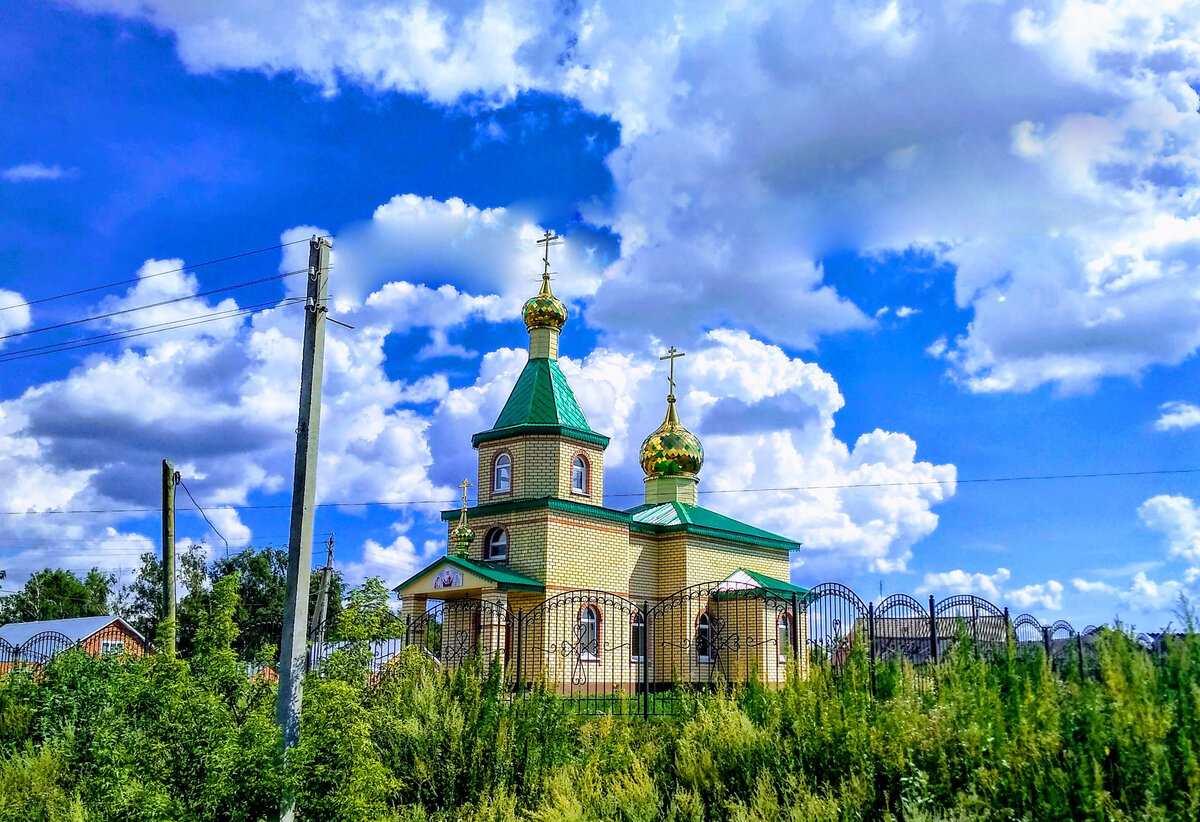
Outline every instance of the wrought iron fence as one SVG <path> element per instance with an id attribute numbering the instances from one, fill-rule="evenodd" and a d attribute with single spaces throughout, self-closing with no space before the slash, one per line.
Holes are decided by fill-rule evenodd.
<path id="1" fill-rule="evenodd" d="M 141 656 L 149 651 L 148 643 L 116 626 L 109 626 L 98 631 L 81 640 L 75 640 L 57 631 L 43 631 L 32 636 L 23 642 L 15 645 L 0 638 L 0 675 L 15 669 L 38 669 L 45 665 L 55 656 L 69 649 L 77 647 L 94 656 L 115 656 L 128 655 Z"/>
<path id="2" fill-rule="evenodd" d="M 463 598 L 432 602 L 421 614 L 378 614 L 369 625 L 333 620 L 310 631 L 309 668 L 319 673 L 339 658 L 367 668 L 373 678 L 385 676 L 405 649 L 412 646 L 439 668 L 453 669 L 470 659 L 503 664 L 513 685 L 512 699 L 524 702 L 541 692 L 564 697 L 579 712 L 650 716 L 678 713 L 685 692 L 757 681 L 768 686 L 783 684 L 792 665 L 804 677 L 816 663 L 840 672 L 857 658 L 867 671 L 874 691 L 878 666 L 895 665 L 924 683 L 933 684 L 936 663 L 965 641 L 976 655 L 992 658 L 1012 646 L 1018 655 L 1044 655 L 1063 677 L 1087 676 L 1096 627 L 1079 632 L 1063 620 L 1046 624 L 1026 612 L 1012 618 L 1007 610 L 977 596 L 959 595 L 924 603 L 906 594 L 894 594 L 877 602 L 865 601 L 842 583 L 822 583 L 804 594 L 785 595 L 725 581 L 693 586 L 658 600 L 638 600 L 602 590 L 574 590 L 553 594 L 527 608 L 514 609 L 488 599 Z"/>

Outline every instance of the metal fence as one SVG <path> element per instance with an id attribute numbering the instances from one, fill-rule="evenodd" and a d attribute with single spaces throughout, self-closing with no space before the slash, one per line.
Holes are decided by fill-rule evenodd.
<path id="1" fill-rule="evenodd" d="M 56 631 L 45 631 L 34 635 L 22 643 L 14 645 L 0 638 L 0 675 L 17 668 L 37 669 L 43 666 L 59 653 L 77 647 L 94 656 L 127 655 L 141 656 L 149 651 L 148 643 L 116 626 L 109 626 L 79 641 Z"/>
<path id="2" fill-rule="evenodd" d="M 992 655 L 1007 649 L 1010 638 L 1018 654 L 1046 654 L 1057 672 L 1082 677 L 1095 626 L 1078 632 L 1067 622 L 1044 623 L 1028 613 L 1012 618 L 1007 610 L 977 596 L 959 595 L 926 603 L 899 593 L 876 602 L 864 602 L 854 591 L 838 583 L 822 583 L 805 594 L 783 596 L 726 581 L 696 585 L 657 601 L 632 599 L 602 590 L 575 590 L 554 594 L 529 608 L 512 609 L 488 600 L 466 598 L 437 601 L 418 615 L 376 615 L 373 624 L 346 630 L 335 621 L 314 627 L 310 635 L 309 668 L 320 673 L 338 657 L 366 666 L 375 679 L 394 671 L 403 650 L 412 646 L 439 667 L 453 669 L 470 659 L 504 664 L 513 684 L 513 699 L 526 700 L 541 691 L 563 696 L 579 711 L 649 716 L 677 713 L 685 691 L 756 681 L 768 686 L 784 683 L 791 665 L 804 677 L 818 662 L 842 671 L 857 653 L 874 689 L 878 668 L 902 662 L 907 674 L 932 682 L 931 667 L 965 639 L 976 655 Z"/>

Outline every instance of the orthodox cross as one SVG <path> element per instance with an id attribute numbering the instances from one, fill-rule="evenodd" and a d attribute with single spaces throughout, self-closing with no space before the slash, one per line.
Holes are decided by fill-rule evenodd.
<path id="1" fill-rule="evenodd" d="M 562 238 L 556 235 L 551 231 L 546 231 L 542 239 L 537 240 L 537 245 L 544 245 L 544 271 L 542 276 L 544 281 L 549 281 L 550 277 L 549 248 L 552 246 L 562 244 Z"/>
<path id="2" fill-rule="evenodd" d="M 467 490 L 472 484 L 465 478 L 459 486 L 462 490 L 462 507 L 460 517 L 460 525 L 466 525 L 467 511 Z"/>
<path id="3" fill-rule="evenodd" d="M 669 360 L 669 394 L 672 400 L 674 399 L 674 392 L 675 384 L 673 376 L 674 366 L 674 360 L 685 355 L 684 351 L 679 353 L 673 345 L 668 351 L 667 355 L 660 357 L 660 360 Z"/>

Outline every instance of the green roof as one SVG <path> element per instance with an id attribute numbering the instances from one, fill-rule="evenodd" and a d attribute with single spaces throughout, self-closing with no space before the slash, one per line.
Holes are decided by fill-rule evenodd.
<path id="1" fill-rule="evenodd" d="M 731 597 L 751 595 L 763 592 L 786 599 L 795 595 L 802 601 L 808 601 L 810 594 L 809 590 L 795 585 L 790 582 L 777 579 L 761 573 L 744 568 L 739 568 L 727 581 L 731 583 L 738 574 L 743 574 L 755 583 L 757 587 L 736 588 L 729 590 L 719 591 L 717 595 L 721 597 Z"/>
<path id="2" fill-rule="evenodd" d="M 800 543 L 705 508 L 675 501 L 655 505 L 645 504 L 629 510 L 633 523 L 647 527 L 655 531 L 665 531 L 678 530 L 710 535 L 771 548 L 787 550 L 799 550 Z"/>
<path id="3" fill-rule="evenodd" d="M 545 587 L 543 583 L 512 570 L 502 563 L 492 562 L 482 562 L 454 555 L 446 555 L 438 559 L 392 589 L 396 593 L 437 565 L 444 562 L 493 582 L 502 590 L 525 590 L 544 591 Z"/>
<path id="4" fill-rule="evenodd" d="M 510 436 L 543 433 L 570 436 L 607 447 L 609 439 L 591 429 L 556 359 L 534 357 L 528 361 L 492 429 L 475 434 L 472 439 L 472 445 L 477 446 L 481 443 Z"/>

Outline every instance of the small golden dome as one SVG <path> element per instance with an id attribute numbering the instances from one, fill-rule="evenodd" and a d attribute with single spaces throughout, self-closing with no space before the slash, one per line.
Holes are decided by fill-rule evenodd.
<path id="1" fill-rule="evenodd" d="M 703 464 L 704 454 L 703 448 L 698 438 L 681 424 L 675 410 L 675 399 L 673 395 L 668 398 L 668 409 L 665 419 L 658 429 L 645 439 L 640 449 L 640 463 L 647 477 L 673 476 L 696 476 Z"/>
<path id="2" fill-rule="evenodd" d="M 459 524 L 452 533 L 449 540 L 449 547 L 453 553 L 458 553 L 465 554 L 469 548 L 474 539 L 474 531 L 465 524 Z"/>
<path id="3" fill-rule="evenodd" d="M 560 331 L 567 321 L 568 313 L 565 304 L 554 296 L 550 289 L 548 276 L 544 276 L 541 289 L 538 294 L 525 303 L 522 312 L 522 316 L 528 331 L 537 328 L 552 328 Z"/>

